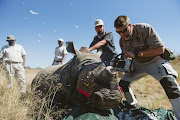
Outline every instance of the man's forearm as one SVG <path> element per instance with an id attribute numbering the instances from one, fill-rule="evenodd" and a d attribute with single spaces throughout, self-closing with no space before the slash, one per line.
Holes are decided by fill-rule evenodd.
<path id="1" fill-rule="evenodd" d="M 145 57 L 154 56 L 159 55 L 164 53 L 164 47 L 162 46 L 163 47 L 155 48 L 150 48 L 146 50 L 143 51 L 139 51 L 138 56 Z"/>
<path id="2" fill-rule="evenodd" d="M 106 40 L 102 40 L 100 41 L 93 46 L 87 49 L 91 51 L 99 48 L 108 43 Z"/>
<path id="3" fill-rule="evenodd" d="M 65 54 L 63 59 L 62 62 L 63 63 L 64 63 L 66 56 L 66 54 Z"/>
<path id="4" fill-rule="evenodd" d="M 146 50 L 140 51 L 135 51 L 134 53 L 132 52 L 125 52 L 124 56 L 125 58 L 129 58 L 130 56 L 130 58 L 137 57 L 147 57 L 159 55 L 164 53 L 164 47 L 162 46 L 163 47 L 155 48 L 150 48 Z"/>
<path id="5" fill-rule="evenodd" d="M 22 63 L 23 67 L 25 67 L 25 55 L 22 56 L 23 61 L 23 65 Z"/>

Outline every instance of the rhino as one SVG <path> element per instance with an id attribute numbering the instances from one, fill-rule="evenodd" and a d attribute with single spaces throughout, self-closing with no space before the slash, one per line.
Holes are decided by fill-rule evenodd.
<path id="1" fill-rule="evenodd" d="M 46 101 L 49 100 L 51 104 L 60 108 L 71 108 L 77 105 L 84 104 L 90 107 L 99 109 L 103 110 L 112 108 L 116 106 L 121 102 L 122 98 L 122 93 L 118 86 L 118 82 L 117 72 L 113 70 L 112 66 L 105 66 L 100 57 L 102 53 L 101 51 L 94 53 L 90 52 L 86 47 L 81 47 L 79 51 L 74 45 L 73 42 L 66 42 L 66 47 L 68 52 L 74 54 L 74 57 L 65 64 L 63 65 L 58 65 L 50 66 L 40 71 L 35 77 L 32 82 L 31 87 L 35 95 L 42 99 L 46 97 Z"/>

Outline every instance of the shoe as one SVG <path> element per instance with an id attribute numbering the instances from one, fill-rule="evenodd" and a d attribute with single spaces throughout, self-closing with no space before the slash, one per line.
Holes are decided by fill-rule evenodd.
<path id="1" fill-rule="evenodd" d="M 134 109 L 132 110 L 139 109 L 140 109 L 140 106 L 138 104 L 132 105 L 130 105 L 127 101 L 123 101 L 118 105 L 123 109 L 129 109 L 127 110 L 132 109 L 130 110 Z"/>

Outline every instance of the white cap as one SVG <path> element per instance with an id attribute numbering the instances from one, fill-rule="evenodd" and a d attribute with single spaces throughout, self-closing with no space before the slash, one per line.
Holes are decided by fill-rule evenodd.
<path id="1" fill-rule="evenodd" d="M 104 25 L 104 23 L 101 19 L 97 19 L 95 22 L 95 26 Z"/>
<path id="2" fill-rule="evenodd" d="M 59 39 L 57 40 L 63 42 L 65 41 L 61 38 Z"/>

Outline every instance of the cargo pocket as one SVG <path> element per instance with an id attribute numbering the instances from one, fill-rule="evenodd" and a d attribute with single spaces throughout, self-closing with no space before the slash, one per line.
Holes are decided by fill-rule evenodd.
<path id="1" fill-rule="evenodd" d="M 164 63 L 162 64 L 165 70 L 168 75 L 173 75 L 176 79 L 178 76 L 178 74 L 172 67 L 169 63 Z"/>

